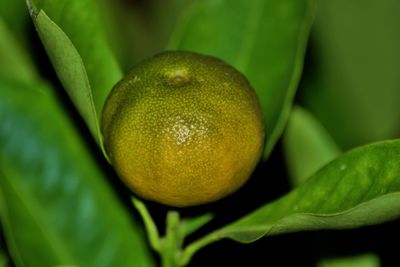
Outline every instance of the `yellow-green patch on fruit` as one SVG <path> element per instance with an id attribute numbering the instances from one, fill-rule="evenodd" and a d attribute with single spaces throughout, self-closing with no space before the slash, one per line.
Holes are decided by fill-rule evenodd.
<path id="1" fill-rule="evenodd" d="M 105 146 L 111 163 L 122 180 L 139 196 L 168 205 L 181 207 L 208 203 L 224 197 L 237 190 L 248 180 L 260 157 L 263 148 L 264 132 L 263 120 L 257 97 L 250 85 L 244 76 L 232 67 L 218 59 L 190 52 L 177 51 L 162 53 L 137 65 L 127 76 L 114 87 L 104 106 L 101 125 Z"/>

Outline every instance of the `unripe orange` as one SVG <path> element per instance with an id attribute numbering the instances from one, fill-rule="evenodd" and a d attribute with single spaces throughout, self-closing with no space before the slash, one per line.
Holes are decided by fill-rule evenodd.
<path id="1" fill-rule="evenodd" d="M 174 206 L 188 206 L 206 203 L 220 199 L 237 190 L 248 180 L 260 157 L 263 148 L 264 130 L 263 121 L 257 97 L 246 78 L 231 66 L 215 58 L 189 52 L 165 52 L 139 64 L 121 81 L 113 89 L 104 106 L 101 125 L 105 146 L 111 163 L 121 178 L 132 190 L 143 198 Z"/>

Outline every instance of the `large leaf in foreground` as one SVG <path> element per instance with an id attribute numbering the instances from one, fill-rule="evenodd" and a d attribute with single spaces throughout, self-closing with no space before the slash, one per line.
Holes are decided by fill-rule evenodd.
<path id="1" fill-rule="evenodd" d="M 148 252 L 139 226 L 135 224 L 128 212 L 124 209 L 90 155 L 89 151 L 46 86 L 35 84 L 25 85 L 10 81 L 2 80 L 0 87 L 0 217 L 9 249 L 17 266 L 28 266 L 35 267 L 68 265 L 106 267 L 123 266 L 152 266 Z"/>
<path id="2" fill-rule="evenodd" d="M 372 144 L 351 151 L 343 155 L 326 166 L 294 190 L 278 200 L 264 206 L 235 222 L 214 232 L 194 243 L 186 248 L 187 258 L 200 248 L 207 244 L 223 238 L 230 238 L 240 242 L 247 243 L 252 242 L 262 237 L 306 230 L 355 228 L 360 226 L 376 224 L 400 218 L 400 140 Z"/>
<path id="3" fill-rule="evenodd" d="M 266 147 L 264 157 L 268 156 L 283 130 L 285 124 L 290 112 L 292 102 L 301 72 L 304 54 L 314 10 L 314 0 L 256 0 L 252 1 L 240 0 L 208 0 L 206 1 L 198 1 L 183 18 L 171 40 L 169 49 L 189 50 L 211 55 L 220 58 L 239 69 L 249 80 L 259 97 L 266 124 Z"/>
<path id="4" fill-rule="evenodd" d="M 37 30 L 61 82 L 84 119 L 98 143 L 102 145 L 98 124 L 98 118 L 101 114 L 103 105 L 108 94 L 117 81 L 123 76 L 108 43 L 103 24 L 99 14 L 99 8 L 93 0 L 54 1 L 46 0 L 28 0 L 30 11 Z"/>

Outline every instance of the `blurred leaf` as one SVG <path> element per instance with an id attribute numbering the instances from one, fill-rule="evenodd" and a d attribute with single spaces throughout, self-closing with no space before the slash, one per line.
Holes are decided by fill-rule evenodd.
<path id="1" fill-rule="evenodd" d="M 21 46 L 26 44 L 29 40 L 27 33 L 27 26 L 31 24 L 29 13 L 26 8 L 25 1 L 17 0 L 0 0 L 0 18 L 2 18 L 6 26 L 7 30 L 13 34 L 17 40 L 22 42 Z"/>
<path id="2" fill-rule="evenodd" d="M 7 265 L 7 259 L 5 255 L 0 251 L 0 267 L 7 267 L 8 263 Z"/>
<path id="3" fill-rule="evenodd" d="M 85 120 L 88 126 L 98 143 L 102 145 L 98 124 L 98 119 L 101 115 L 103 105 L 108 94 L 117 81 L 121 78 L 122 74 L 108 44 L 104 29 L 98 13 L 98 7 L 94 1 L 88 0 L 59 1 L 41 0 L 28 0 L 29 6 L 35 26 L 62 83 L 77 108 Z"/>
<path id="4" fill-rule="evenodd" d="M 181 14 L 194 0 L 168 0 L 127 1 L 101 0 L 105 3 L 104 7 L 108 12 L 105 14 L 111 17 L 108 21 L 112 21 L 109 26 L 109 35 L 112 36 L 111 40 L 118 53 L 118 59 L 125 73 L 129 71 L 135 64 L 154 55 L 164 50 L 171 34 Z"/>
<path id="5" fill-rule="evenodd" d="M 297 186 L 302 183 L 319 169 L 326 164 L 340 155 L 341 151 L 320 123 L 319 121 L 314 118 L 312 114 L 302 108 L 297 106 L 293 110 L 288 122 L 288 124 L 283 139 L 284 151 L 289 173 L 293 186 Z"/>
<path id="6" fill-rule="evenodd" d="M 23 81 L 30 81 L 36 79 L 37 77 L 36 71 L 29 57 L 26 52 L 9 29 L 1 17 L 0 18 L 0 75 L 9 77 L 17 79 Z"/>
<path id="7" fill-rule="evenodd" d="M 0 229 L 0 267 L 8 267 L 9 265 L 9 259 L 3 243 L 3 235 L 1 227 Z M 0 197 L 0 203 L 1 201 L 1 195 Z M 1 203 L 0 206 L 1 208 Z"/>
<path id="8" fill-rule="evenodd" d="M 215 56 L 234 66 L 244 74 L 249 80 L 259 97 L 266 124 L 266 145 L 264 157 L 268 156 L 283 130 L 290 112 L 293 98 L 302 69 L 304 53 L 314 12 L 314 1 L 308 0 L 256 0 L 252 1 L 236 0 L 210 0 L 206 1 L 198 1 L 183 17 L 171 40 L 170 49 L 189 50 Z"/>
<path id="9" fill-rule="evenodd" d="M 360 255 L 349 257 L 326 259 L 322 261 L 318 264 L 318 267 L 379 267 L 381 266 L 379 258 L 376 255 L 372 254 L 367 254 L 363 255 Z"/>
<path id="10" fill-rule="evenodd" d="M 395 138 L 400 137 L 400 77 L 399 73 L 400 65 L 400 29 L 399 25 L 400 1 L 396 0 L 384 0 L 380 1 L 370 0 L 363 1 L 349 0 L 340 0 L 336 1 L 322 0 L 319 5 L 319 9 L 313 30 L 311 57 L 311 68 L 303 86 L 303 103 L 323 124 L 332 135 L 337 143 L 344 149 L 379 140 Z"/>
<path id="11" fill-rule="evenodd" d="M 35 84 L 25 85 L 17 82 L 0 80 L 0 166 L 0 217 L 7 243 L 16 266 L 38 267 L 64 265 L 93 266 L 99 267 L 106 266 L 112 267 L 153 266 L 139 226 L 134 223 L 128 213 L 121 204 L 90 155 L 90 151 L 81 140 L 54 97 L 50 94 L 51 90 L 44 85 Z"/>
<path id="12" fill-rule="evenodd" d="M 228 238 L 245 243 L 253 242 L 262 237 L 307 230 L 330 229 L 344 229 L 376 224 L 400 218 L 400 140 L 377 143 L 365 146 L 346 153 L 330 163 L 301 185 L 286 195 L 276 201 L 265 205 L 237 221 L 210 234 L 188 246 L 185 251 L 186 259 L 191 257 L 197 250 L 206 245 L 222 238 Z"/>

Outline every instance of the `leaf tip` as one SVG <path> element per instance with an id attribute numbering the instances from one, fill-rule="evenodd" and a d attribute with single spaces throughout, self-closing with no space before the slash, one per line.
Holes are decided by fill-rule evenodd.
<path id="1" fill-rule="evenodd" d="M 33 20 L 34 19 L 35 19 L 39 13 L 39 11 L 34 3 L 30 0 L 26 0 L 26 4 L 28 8 L 29 13 Z"/>

